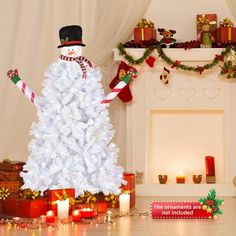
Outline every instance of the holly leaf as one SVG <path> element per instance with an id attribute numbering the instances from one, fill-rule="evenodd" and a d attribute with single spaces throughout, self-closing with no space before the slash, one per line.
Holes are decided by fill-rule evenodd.
<path id="1" fill-rule="evenodd" d="M 204 205 L 206 205 L 206 198 L 204 197 L 200 197 L 199 202 L 200 202 Z"/>
<path id="2" fill-rule="evenodd" d="M 216 192 L 214 188 L 212 189 L 210 189 L 207 197 L 209 200 L 214 200 L 216 196 Z"/>
<path id="3" fill-rule="evenodd" d="M 217 211 L 218 214 L 223 214 L 223 210 L 222 212 L 219 208 Z"/>

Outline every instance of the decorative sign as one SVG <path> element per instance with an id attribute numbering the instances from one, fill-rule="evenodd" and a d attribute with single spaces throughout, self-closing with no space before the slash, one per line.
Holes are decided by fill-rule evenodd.
<path id="1" fill-rule="evenodd" d="M 151 204 L 151 208 L 152 218 L 163 219 L 180 219 L 178 218 L 187 219 L 212 219 L 212 214 L 210 210 L 204 210 L 202 204 L 198 201 L 156 201 Z"/>
<path id="2" fill-rule="evenodd" d="M 214 188 L 209 190 L 208 194 L 206 197 L 202 197 L 197 201 L 155 201 L 151 203 L 151 210 L 152 218 L 157 219 L 216 219 L 218 218 L 218 214 L 222 214 L 223 213 L 220 208 L 224 201 L 223 199 L 216 198 L 216 192 Z"/>

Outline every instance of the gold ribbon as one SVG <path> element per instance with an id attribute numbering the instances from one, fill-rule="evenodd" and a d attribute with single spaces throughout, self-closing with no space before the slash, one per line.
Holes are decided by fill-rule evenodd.
<path id="1" fill-rule="evenodd" d="M 137 25 L 136 27 L 139 28 L 143 29 L 144 28 L 154 28 L 154 23 L 153 22 L 143 18 Z"/>
<path id="2" fill-rule="evenodd" d="M 7 158 L 8 159 L 4 159 L 3 162 L 4 163 L 11 163 L 11 160 Z"/>
<path id="3" fill-rule="evenodd" d="M 220 22 L 220 26 L 223 27 L 227 27 L 231 28 L 235 26 L 234 25 L 232 21 L 230 19 L 226 18 L 221 21 Z"/>
<path id="4" fill-rule="evenodd" d="M 9 197 L 10 193 L 8 188 L 4 188 L 3 186 L 0 190 L 0 200 L 5 200 Z"/>
<path id="5" fill-rule="evenodd" d="M 22 190 L 20 193 L 20 197 L 24 199 L 32 199 L 34 200 L 40 197 L 41 192 L 39 191 L 34 190 L 33 192 L 30 188 L 29 188 Z"/>
<path id="6" fill-rule="evenodd" d="M 87 191 L 85 191 L 85 192 L 76 198 L 76 202 L 79 203 L 95 203 L 97 200 L 96 196 L 93 194 Z"/>
<path id="7" fill-rule="evenodd" d="M 72 206 L 75 204 L 75 199 L 72 197 L 71 197 L 67 194 L 65 190 L 62 190 L 62 195 L 61 195 L 57 192 L 55 190 L 54 194 L 56 195 L 57 199 L 58 200 L 63 201 L 67 199 L 69 199 L 69 205 Z M 55 204 L 56 204 L 56 201 L 54 201 L 50 203 Z"/>
<path id="8" fill-rule="evenodd" d="M 197 19 L 196 24 L 197 22 L 197 28 L 200 29 L 201 29 L 203 25 L 207 24 L 212 25 L 216 24 L 216 21 L 210 21 L 205 14 L 200 15 Z"/>
<path id="9" fill-rule="evenodd" d="M 135 188 L 134 188 L 130 190 L 123 190 L 122 193 L 126 193 L 130 194 L 134 192 L 135 192 Z"/>
<path id="10" fill-rule="evenodd" d="M 228 29 L 228 40 L 231 41 L 232 39 L 232 28 L 230 26 Z"/>

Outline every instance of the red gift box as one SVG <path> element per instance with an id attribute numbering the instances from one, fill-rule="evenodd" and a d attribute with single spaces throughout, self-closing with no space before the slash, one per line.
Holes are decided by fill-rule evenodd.
<path id="1" fill-rule="evenodd" d="M 135 42 L 139 42 L 143 40 L 147 40 L 147 41 L 151 39 L 156 39 L 156 29 L 152 28 L 134 28 L 134 40 Z"/>
<path id="2" fill-rule="evenodd" d="M 6 199 L 3 203 L 3 210 L 4 214 L 11 216 L 17 217 L 32 218 L 36 218 L 47 213 L 46 212 L 47 203 L 45 198 L 41 198 L 33 200 L 27 199 L 16 198 L 14 199 Z"/>
<path id="3" fill-rule="evenodd" d="M 124 180 L 128 181 L 126 185 L 122 185 L 122 188 L 123 192 L 131 194 L 130 195 L 130 207 L 134 207 L 135 205 L 135 174 L 131 173 L 129 173 L 125 172 L 123 175 Z"/>
<path id="4" fill-rule="evenodd" d="M 217 30 L 217 42 L 220 43 L 236 42 L 236 28 L 234 27 L 219 27 Z"/>
<path id="5" fill-rule="evenodd" d="M 58 196 L 64 197 L 63 196 L 65 195 L 71 198 L 75 199 L 75 189 L 71 188 L 67 188 L 69 189 L 64 189 L 48 190 L 47 193 L 47 203 L 48 201 L 47 209 L 49 210 L 53 210 L 55 215 L 56 217 L 57 215 L 57 205 L 56 201 L 61 199 L 58 198 Z M 71 214 L 71 206 L 70 209 L 69 213 Z"/>
<path id="6" fill-rule="evenodd" d="M 17 180 L 19 181 L 1 181 L 0 184 L 0 188 L 5 187 L 3 188 L 9 189 L 10 195 L 9 197 L 11 198 L 14 197 L 18 197 L 20 190 L 21 186 L 23 185 L 23 181 L 21 180 Z"/>
<path id="7" fill-rule="evenodd" d="M 196 16 L 197 34 L 197 39 L 201 41 L 202 26 L 208 22 L 208 23 L 210 26 L 210 31 L 212 36 L 213 36 L 215 42 L 217 38 L 217 15 L 215 14 L 199 14 Z"/>
<path id="8" fill-rule="evenodd" d="M 0 162 L 0 171 L 19 171 L 23 170 L 23 166 L 25 165 L 25 162 L 17 161 L 4 160 L 3 162 Z"/>
<path id="9" fill-rule="evenodd" d="M 0 181 L 16 181 L 18 180 L 23 181 L 23 178 L 21 177 L 20 176 L 21 169 L 19 172 L 19 170 L 17 171 L 4 171 L 0 170 Z"/>

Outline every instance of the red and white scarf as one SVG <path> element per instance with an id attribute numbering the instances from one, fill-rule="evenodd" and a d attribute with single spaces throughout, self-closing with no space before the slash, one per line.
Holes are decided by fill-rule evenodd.
<path id="1" fill-rule="evenodd" d="M 93 68 L 93 66 L 91 62 L 86 58 L 83 56 L 76 57 L 76 58 L 64 56 L 65 55 L 60 55 L 60 57 L 58 57 L 62 60 L 69 61 L 76 61 L 79 65 L 81 69 L 83 74 L 82 78 L 85 79 L 86 79 L 87 75 L 87 71 L 86 64 L 91 68 Z"/>

